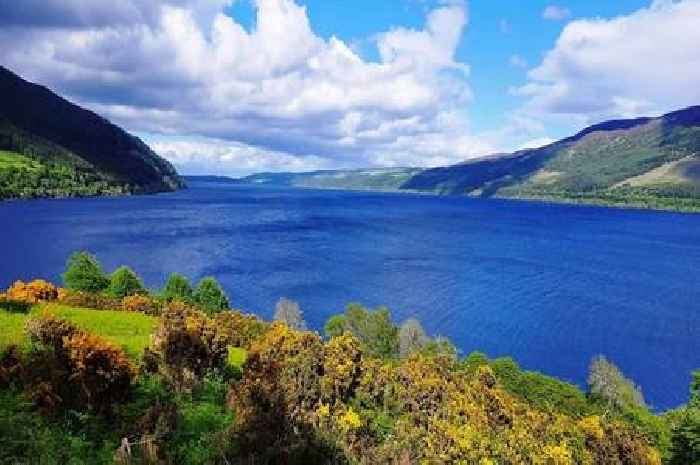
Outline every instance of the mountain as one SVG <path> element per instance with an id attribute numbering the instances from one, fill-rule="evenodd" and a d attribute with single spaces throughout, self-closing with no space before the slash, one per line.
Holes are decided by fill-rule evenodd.
<path id="1" fill-rule="evenodd" d="M 317 188 L 334 189 L 363 190 L 376 190 L 380 191 L 401 189 L 405 183 L 424 170 L 419 168 L 379 168 L 375 169 L 341 170 L 329 170 L 300 173 L 265 173 L 255 174 L 238 180 L 239 183 L 283 187 Z"/>
<path id="2" fill-rule="evenodd" d="M 184 187 L 184 183 L 170 163 L 153 152 L 144 142 L 103 118 L 64 99 L 46 88 L 26 81 L 0 65 L 0 198 L 91 195 L 126 193 L 150 193 L 175 190 Z"/>
<path id="3" fill-rule="evenodd" d="M 658 117 L 610 121 L 589 127 L 575 135 L 543 147 L 471 160 L 452 166 L 427 169 L 370 170 L 306 173 L 285 173 L 253 175 L 240 181 L 246 183 L 289 185 L 293 186 L 374 189 L 374 177 L 366 173 L 381 172 L 381 189 L 427 192 L 442 194 L 544 200 L 644 207 L 680 210 L 700 210 L 700 105 Z M 330 182 L 335 179 L 345 179 L 349 173 L 355 173 L 350 183 Z"/>

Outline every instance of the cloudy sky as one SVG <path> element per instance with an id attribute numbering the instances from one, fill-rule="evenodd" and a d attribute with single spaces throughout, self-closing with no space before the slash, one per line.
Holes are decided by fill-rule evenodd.
<path id="1" fill-rule="evenodd" d="M 0 0 L 0 63 L 28 79 L 44 85 L 136 133 L 184 173 L 238 175 L 261 171 L 297 171 L 330 168 L 389 166 L 433 166 L 544 143 L 571 134 L 586 125 L 606 119 L 658 114 L 700 102 L 700 0 L 563 0 L 559 3 L 543 0 L 259 0 Z"/>

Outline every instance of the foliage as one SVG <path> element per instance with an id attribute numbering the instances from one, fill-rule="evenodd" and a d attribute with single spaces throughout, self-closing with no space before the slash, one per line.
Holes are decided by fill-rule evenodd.
<path id="1" fill-rule="evenodd" d="M 122 304 L 121 300 L 102 293 L 67 290 L 60 295 L 58 301 L 65 306 L 74 307 L 80 307 L 101 310 L 118 310 L 122 308 Z"/>
<path id="2" fill-rule="evenodd" d="M 596 356 L 591 362 L 588 379 L 591 394 L 602 400 L 612 407 L 621 410 L 631 407 L 645 407 L 645 403 L 640 388 L 634 384 L 631 380 L 627 379 L 617 367 L 603 356 Z"/>
<path id="3" fill-rule="evenodd" d="M 10 390 L 0 390 L 0 459 L 0 463 L 8 464 L 75 465 L 111 465 L 115 444 L 94 442 L 82 435 L 75 434 L 55 425 L 32 409 L 32 405 L 20 394 Z"/>
<path id="4" fill-rule="evenodd" d="M 187 302 L 192 298 L 193 290 L 188 279 L 182 275 L 177 273 L 171 273 L 161 294 L 166 300 L 171 301 L 178 300 Z"/>
<path id="5" fill-rule="evenodd" d="M 276 321 L 280 321 L 286 324 L 289 328 L 297 330 L 306 330 L 306 324 L 303 317 L 303 313 L 298 303 L 286 298 L 282 298 L 277 302 L 273 318 Z"/>
<path id="6" fill-rule="evenodd" d="M 97 336 L 84 333 L 78 333 L 64 339 L 63 348 L 66 352 L 70 365 L 70 373 L 69 381 L 71 385 L 76 387 L 80 397 L 79 405 L 86 405 L 88 409 L 100 412 L 109 411 L 113 405 L 123 401 L 127 398 L 135 372 L 134 367 L 121 348 L 114 345 Z"/>
<path id="7" fill-rule="evenodd" d="M 12 301 L 24 303 L 32 305 L 42 302 L 47 302 L 56 300 L 59 294 L 57 288 L 53 285 L 43 280 L 35 280 L 28 283 L 21 281 L 17 281 L 5 292 L 5 298 Z"/>
<path id="8" fill-rule="evenodd" d="M 216 279 L 212 277 L 206 277 L 199 282 L 193 294 L 193 299 L 207 314 L 211 315 L 220 312 L 229 308 L 229 301 L 223 289 Z"/>
<path id="9" fill-rule="evenodd" d="M 29 359 L 25 373 L 27 378 L 25 382 L 33 399 L 42 407 L 52 410 L 59 406 L 87 409 L 98 412 L 109 412 L 115 403 L 125 400 L 129 392 L 135 372 L 133 366 L 122 349 L 99 337 L 81 331 L 73 324 L 45 312 L 41 318 L 32 318 L 27 321 L 26 330 L 30 339 L 38 345 L 38 351 Z"/>
<path id="10" fill-rule="evenodd" d="M 145 288 L 142 282 L 135 272 L 128 267 L 123 266 L 120 267 L 111 274 L 109 287 L 108 287 L 107 291 L 113 298 L 122 298 L 138 294 L 145 293 Z"/>
<path id="11" fill-rule="evenodd" d="M 422 326 L 418 320 L 412 318 L 405 321 L 400 327 L 398 336 L 399 340 L 399 353 L 401 357 L 405 357 L 414 352 L 419 351 L 424 348 L 428 341 L 426 334 Z"/>
<path id="12" fill-rule="evenodd" d="M 338 315 L 329 319 L 325 327 L 326 336 L 330 338 L 341 335 L 347 332 L 356 337 L 360 342 L 364 351 L 370 355 L 390 358 L 396 356 L 398 352 L 398 329 L 392 322 L 389 310 L 384 307 L 373 310 L 369 310 L 358 304 L 350 304 L 343 315 Z"/>
<path id="13" fill-rule="evenodd" d="M 161 303 L 157 300 L 149 296 L 140 294 L 123 297 L 121 304 L 122 311 L 142 313 L 146 315 L 159 315 L 161 311 Z"/>
<path id="14" fill-rule="evenodd" d="M 213 324 L 217 331 L 217 336 L 221 341 L 221 343 L 231 347 L 236 347 L 249 349 L 253 343 L 267 331 L 268 325 L 253 315 L 248 315 L 236 310 L 217 313 L 213 318 Z"/>
<path id="15" fill-rule="evenodd" d="M 584 393 L 576 386 L 542 374 L 537 372 L 521 370 L 515 361 L 510 358 L 500 358 L 489 363 L 498 379 L 506 390 L 528 401 L 532 405 L 545 410 L 552 410 L 576 417 L 594 414 L 596 410 L 588 401 Z M 474 353 L 471 357 L 471 363 L 481 363 L 481 359 Z"/>
<path id="16" fill-rule="evenodd" d="M 211 370 L 221 370 L 225 368 L 228 355 L 228 346 L 226 338 L 218 336 L 218 332 L 213 320 L 208 317 L 205 313 L 189 309 L 182 309 L 170 307 L 165 309 L 161 317 L 160 323 L 154 335 L 151 351 L 157 357 L 161 372 L 173 385 L 179 391 L 188 391 L 195 387 L 204 375 Z"/>
<path id="17" fill-rule="evenodd" d="M 672 455 L 672 459 L 668 462 L 672 465 L 683 465 L 696 464 L 700 463 L 700 408 L 689 406 L 680 410 L 674 414 L 672 433 L 672 443 L 671 447 Z"/>
<path id="18" fill-rule="evenodd" d="M 66 270 L 63 276 L 64 283 L 68 289 L 76 291 L 93 292 L 98 292 L 107 289 L 110 283 L 109 279 L 103 271 L 101 265 L 95 257 L 87 252 L 76 252 L 68 259 Z"/>

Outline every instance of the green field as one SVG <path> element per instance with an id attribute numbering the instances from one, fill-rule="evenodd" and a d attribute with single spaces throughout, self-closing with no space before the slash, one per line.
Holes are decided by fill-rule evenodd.
<path id="1" fill-rule="evenodd" d="M 103 337 L 121 346 L 132 358 L 138 358 L 149 344 L 151 335 L 159 322 L 157 318 L 138 313 L 73 308 L 64 306 L 50 305 L 50 312 L 57 317 L 71 321 L 81 328 L 89 332 Z M 4 328 L 0 334 L 0 348 L 13 344 L 21 345 L 25 342 L 24 325 L 27 318 L 41 315 L 45 307 L 37 306 L 27 314 L 11 313 L 0 309 L 0 327 Z"/>

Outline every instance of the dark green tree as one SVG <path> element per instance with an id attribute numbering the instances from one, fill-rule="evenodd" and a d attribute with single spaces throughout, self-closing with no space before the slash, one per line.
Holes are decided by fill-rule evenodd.
<path id="1" fill-rule="evenodd" d="M 110 295 L 116 298 L 122 298 L 127 296 L 145 293 L 145 288 L 142 282 L 135 272 L 128 267 L 122 266 L 112 273 L 109 285 L 108 292 Z"/>
<path id="2" fill-rule="evenodd" d="M 193 300 L 207 313 L 211 315 L 220 312 L 229 308 L 229 301 L 223 289 L 216 279 L 212 277 L 206 277 L 201 280 L 198 285 L 193 294 Z"/>
<path id="3" fill-rule="evenodd" d="M 170 301 L 175 300 L 188 301 L 192 298 L 193 290 L 187 278 L 179 273 L 172 273 L 169 277 L 163 290 L 163 297 Z"/>
<path id="4" fill-rule="evenodd" d="M 110 281 L 96 258 L 87 252 L 83 251 L 74 253 L 68 260 L 65 273 L 62 276 L 65 286 L 69 289 L 77 291 L 92 292 L 99 292 L 105 290 L 109 286 Z"/>

